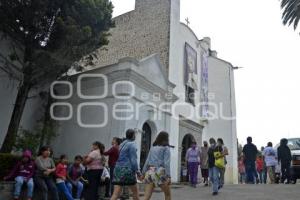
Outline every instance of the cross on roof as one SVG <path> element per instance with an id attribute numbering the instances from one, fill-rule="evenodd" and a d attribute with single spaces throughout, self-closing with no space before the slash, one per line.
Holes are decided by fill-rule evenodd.
<path id="1" fill-rule="evenodd" d="M 189 18 L 186 18 L 185 20 L 187 25 L 188 27 L 190 23 Z"/>

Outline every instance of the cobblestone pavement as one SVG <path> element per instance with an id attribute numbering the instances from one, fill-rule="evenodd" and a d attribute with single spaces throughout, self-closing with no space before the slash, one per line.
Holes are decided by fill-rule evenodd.
<path id="1" fill-rule="evenodd" d="M 172 200 L 212 200 L 210 199 L 217 200 L 293 200 L 300 199 L 300 185 L 299 184 L 295 185 L 227 185 L 222 189 L 220 191 L 218 196 L 211 196 L 211 188 L 206 187 L 202 186 L 198 186 L 197 188 L 192 188 L 188 186 L 182 186 L 180 185 L 172 186 Z M 163 192 L 162 194 L 159 189 L 156 189 L 154 194 L 150 200 L 164 200 Z"/>

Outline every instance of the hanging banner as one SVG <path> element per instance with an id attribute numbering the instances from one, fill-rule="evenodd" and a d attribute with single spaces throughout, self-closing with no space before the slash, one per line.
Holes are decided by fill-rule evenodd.
<path id="1" fill-rule="evenodd" d="M 202 54 L 201 65 L 201 86 L 200 97 L 202 106 L 201 107 L 201 113 L 203 118 L 208 118 L 209 107 L 208 88 L 208 54 L 207 52 L 203 52 Z"/>
<path id="2" fill-rule="evenodd" d="M 197 53 L 189 44 L 185 43 L 185 85 L 195 90 L 197 90 Z"/>

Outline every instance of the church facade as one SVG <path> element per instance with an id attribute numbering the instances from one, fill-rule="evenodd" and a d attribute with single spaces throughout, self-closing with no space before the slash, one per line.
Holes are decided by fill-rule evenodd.
<path id="1" fill-rule="evenodd" d="M 56 155 L 63 153 L 71 157 L 88 152 L 91 144 L 95 141 L 100 141 L 108 148 L 113 137 L 124 137 L 127 129 L 131 128 L 136 130 L 137 136 L 138 153 L 141 167 L 157 134 L 162 131 L 170 133 L 170 144 L 175 147 L 171 149 L 171 166 L 172 181 L 177 182 L 184 180 L 186 166 L 184 160 L 185 152 L 193 140 L 200 146 L 204 140 L 211 138 L 222 138 L 229 151 L 227 159 L 226 183 L 237 183 L 237 141 L 233 66 L 228 62 L 218 58 L 216 52 L 211 50 L 211 42 L 209 38 L 199 39 L 187 25 L 180 22 L 180 0 L 136 0 L 135 10 L 126 13 L 115 18 L 116 27 L 111 29 L 110 44 L 97 51 L 93 64 L 89 65 L 83 73 L 74 73 L 68 80 L 53 83 L 51 89 L 58 91 L 58 95 L 54 95 L 56 102 L 52 107 L 52 115 L 59 122 L 58 136 L 53 143 Z M 27 112 L 26 116 L 30 116 L 31 109 L 30 102 L 26 106 Z M 25 124 L 29 121 L 23 117 L 21 122 Z"/>
<path id="2" fill-rule="evenodd" d="M 129 127 L 137 130 L 137 143 L 139 148 L 140 164 L 142 166 L 149 149 L 157 134 L 161 131 L 167 131 L 170 135 L 171 143 L 174 147 L 172 151 L 172 179 L 176 182 L 183 180 L 185 166 L 184 155 L 191 142 L 195 141 L 200 145 L 211 137 L 222 138 L 229 149 L 230 154 L 227 158 L 228 162 L 226 176 L 227 181 L 233 183 L 237 182 L 237 142 L 235 118 L 235 104 L 233 67 L 230 63 L 218 58 L 215 51 L 211 51 L 210 38 L 198 39 L 194 32 L 185 24 L 180 22 L 180 0 L 136 0 L 135 10 L 126 13 L 115 18 L 116 27 L 111 30 L 110 44 L 97 51 L 97 57 L 94 62 L 84 74 L 99 74 L 107 76 L 108 92 L 104 98 L 93 100 L 96 106 L 100 102 L 107 106 L 109 116 L 102 116 L 107 111 L 99 105 L 98 113 L 93 106 L 80 106 L 87 100 L 74 97 L 67 101 L 82 108 L 81 119 L 89 124 L 108 121 L 105 126 L 91 128 L 78 126 L 77 119 L 71 119 L 60 124 L 61 135 L 54 144 L 62 152 L 72 153 L 74 148 L 84 151 L 86 146 L 81 145 L 82 141 L 86 143 L 91 143 L 95 140 L 99 140 L 108 145 L 113 136 L 124 137 L 125 132 Z M 84 92 L 90 95 L 97 96 L 97 91 L 105 91 L 99 77 L 91 78 L 82 79 Z M 83 74 L 77 74 L 73 76 L 76 80 Z M 73 86 L 77 87 L 78 81 L 74 81 Z M 67 142 L 71 136 L 73 142 Z"/>

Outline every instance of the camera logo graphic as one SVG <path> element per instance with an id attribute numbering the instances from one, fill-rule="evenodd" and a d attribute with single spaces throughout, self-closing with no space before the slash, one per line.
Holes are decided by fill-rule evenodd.
<path id="1" fill-rule="evenodd" d="M 108 105 L 102 101 L 100 101 L 108 97 L 108 92 L 109 88 L 108 79 L 106 75 L 102 74 L 82 74 L 78 76 L 76 83 L 72 83 L 69 81 L 54 81 L 51 85 L 50 90 L 50 94 L 52 98 L 56 100 L 56 102 L 52 103 L 50 107 L 50 115 L 53 120 L 60 121 L 66 121 L 76 117 L 76 121 L 79 126 L 85 128 L 98 128 L 105 127 L 108 123 L 109 112 Z M 129 81 L 118 81 L 113 83 L 111 88 L 112 96 L 117 99 L 128 99 L 135 95 L 135 88 L 133 83 Z M 87 80 L 94 80 L 96 79 L 101 80 L 101 94 L 94 95 L 90 95 L 84 94 L 84 88 L 83 83 Z M 85 109 L 92 109 L 94 110 L 101 109 L 101 122 L 93 123 L 89 123 L 85 122 L 87 117 L 88 113 L 85 112 Z M 67 88 L 67 94 L 57 94 L 56 89 L 63 87 Z M 119 94 L 123 87 L 130 88 L 130 93 L 126 95 Z M 70 98 L 79 98 L 80 102 L 78 105 L 71 104 Z M 76 89 L 74 89 L 74 84 L 76 84 Z M 76 111 L 76 114 L 73 113 Z"/>

